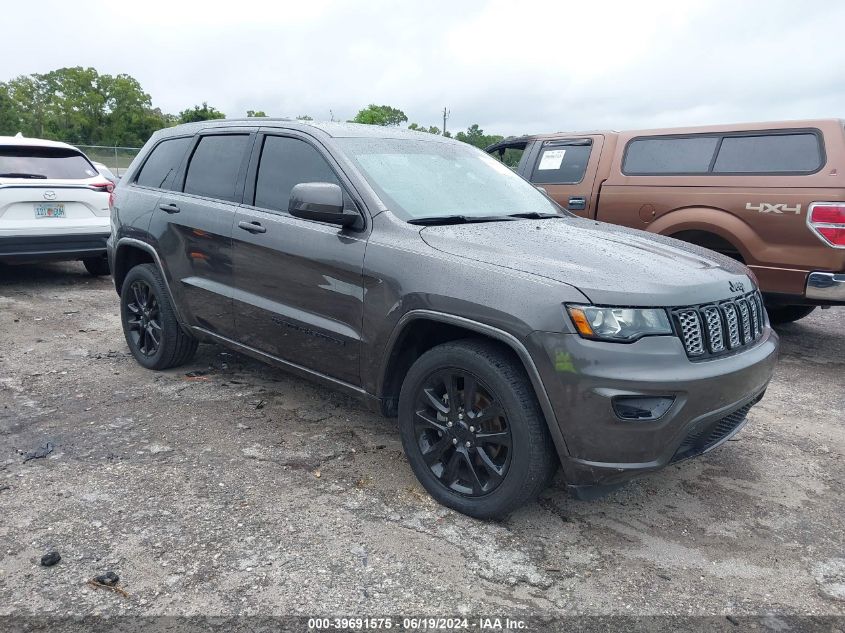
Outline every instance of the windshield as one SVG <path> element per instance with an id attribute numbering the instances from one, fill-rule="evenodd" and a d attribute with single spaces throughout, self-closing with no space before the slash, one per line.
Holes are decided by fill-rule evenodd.
<path id="1" fill-rule="evenodd" d="M 484 217 L 503 217 L 515 214 L 563 214 L 557 206 L 506 166 L 470 145 L 410 139 L 338 138 L 338 143 L 393 213 L 406 221 L 447 216 Z"/>
<path id="2" fill-rule="evenodd" d="M 29 146 L 8 146 L 0 146 L 0 177 L 42 179 L 87 179 L 97 175 L 97 171 L 81 153 L 72 149 L 64 148 Z"/>

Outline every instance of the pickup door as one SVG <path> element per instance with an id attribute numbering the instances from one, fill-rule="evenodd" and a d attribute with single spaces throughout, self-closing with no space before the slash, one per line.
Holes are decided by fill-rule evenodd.
<path id="1" fill-rule="evenodd" d="M 526 149 L 527 160 L 520 161 L 518 172 L 537 186 L 545 189 L 549 196 L 563 207 L 582 217 L 595 217 L 596 213 L 597 198 L 594 194 L 595 180 L 604 139 L 603 135 L 589 135 L 566 138 L 559 138 L 533 141 Z"/>

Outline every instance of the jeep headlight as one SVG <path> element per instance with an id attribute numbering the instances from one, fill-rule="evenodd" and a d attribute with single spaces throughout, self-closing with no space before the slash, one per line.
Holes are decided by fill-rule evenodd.
<path id="1" fill-rule="evenodd" d="M 568 312 L 577 330 L 582 337 L 591 339 L 620 342 L 633 342 L 644 336 L 671 335 L 673 331 L 669 318 L 665 310 L 660 308 L 636 308 L 604 307 L 581 305 L 567 305 Z"/>

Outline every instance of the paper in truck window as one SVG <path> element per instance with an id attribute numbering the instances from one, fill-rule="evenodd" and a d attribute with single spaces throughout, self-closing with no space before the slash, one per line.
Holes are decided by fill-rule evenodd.
<path id="1" fill-rule="evenodd" d="M 539 163 L 538 170 L 554 170 L 559 169 L 565 154 L 566 150 L 560 149 L 556 150 L 545 150 Z"/>

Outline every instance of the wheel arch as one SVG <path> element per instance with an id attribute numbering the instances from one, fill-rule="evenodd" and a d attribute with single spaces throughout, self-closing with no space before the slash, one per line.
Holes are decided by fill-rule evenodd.
<path id="1" fill-rule="evenodd" d="M 185 320 L 176 301 L 160 258 L 153 246 L 140 240 L 133 238 L 124 237 L 119 240 L 115 249 L 113 277 L 118 294 L 120 294 L 123 282 L 129 270 L 140 264 L 149 263 L 154 265 L 158 269 L 163 281 L 170 302 L 176 315 L 177 320 L 184 331 L 192 336 L 196 336 L 186 324 Z"/>
<path id="2" fill-rule="evenodd" d="M 394 329 L 386 346 L 377 388 L 382 414 L 392 418 L 397 415 L 399 391 L 406 375 L 414 361 L 426 351 L 442 343 L 467 338 L 486 339 L 504 346 L 524 369 L 531 383 L 547 425 L 559 455 L 566 456 L 568 452 L 555 413 L 536 366 L 524 344 L 515 336 L 501 329 L 463 317 L 427 310 L 412 310 L 401 317 Z"/>
<path id="3" fill-rule="evenodd" d="M 139 244 L 134 241 L 121 240 L 118 245 L 115 251 L 113 277 L 114 282 L 117 293 L 120 295 L 123 283 L 127 273 L 134 267 L 143 263 L 152 263 L 157 264 L 154 252 L 151 247 L 147 247 L 143 242 Z"/>
<path id="4" fill-rule="evenodd" d="M 746 263 L 757 260 L 753 255 L 754 245 L 760 242 L 760 238 L 751 226 L 736 216 L 724 210 L 710 207 L 688 207 L 666 212 L 648 226 L 647 231 L 671 237 L 723 252 L 718 248 L 708 247 L 708 241 L 718 246 L 728 246 Z"/>

